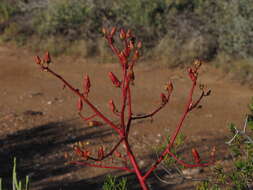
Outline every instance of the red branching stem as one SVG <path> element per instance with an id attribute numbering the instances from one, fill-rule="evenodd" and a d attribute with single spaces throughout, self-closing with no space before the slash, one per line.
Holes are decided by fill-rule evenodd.
<path id="1" fill-rule="evenodd" d="M 87 156 L 87 160 L 100 161 L 105 160 L 103 159 L 107 158 L 112 155 L 121 143 L 123 142 L 124 138 L 121 138 L 117 144 L 110 150 L 112 151 L 110 151 L 101 158 L 95 158 L 91 156 Z"/>
<path id="2" fill-rule="evenodd" d="M 169 151 L 170 149 L 173 145 L 179 133 L 184 121 L 186 117 L 189 112 L 190 107 L 192 103 L 192 98 L 194 91 L 196 84 L 197 77 L 196 80 L 193 81 L 191 89 L 189 93 L 189 98 L 187 104 L 186 104 L 184 112 L 177 126 L 176 130 L 172 136 L 169 143 L 168 144 L 166 148 L 163 153 L 162 153 L 158 159 L 149 170 L 145 173 L 144 178 L 145 179 L 152 173 L 161 162 L 164 158 L 170 151 Z"/>
<path id="3" fill-rule="evenodd" d="M 143 119 L 150 117 L 152 117 L 157 113 L 164 108 L 166 104 L 161 104 L 160 106 L 151 113 L 149 114 L 137 116 L 134 116 L 131 118 L 132 120 Z"/>
<path id="4" fill-rule="evenodd" d="M 121 121 L 121 127 L 124 132 L 125 132 L 125 111 L 127 99 L 127 92 L 129 88 L 129 80 L 127 78 L 127 71 L 125 66 L 123 66 L 123 75 L 124 79 L 123 77 L 122 93 L 122 100 L 121 113 L 120 111 L 121 117 L 120 115 Z"/>
<path id="5" fill-rule="evenodd" d="M 170 138 L 170 142 L 167 147 L 169 148 L 167 149 L 170 149 L 174 143 L 179 132 L 182 127 L 184 121 L 190 110 L 190 108 L 192 104 L 192 98 L 194 91 L 194 90 L 196 86 L 196 81 L 197 80 L 193 81 L 191 90 L 190 90 L 188 102 L 185 107 L 184 113 L 181 118 L 174 134 L 173 133 L 171 140 Z"/>
<path id="6" fill-rule="evenodd" d="M 198 105 L 201 101 L 205 95 L 205 93 L 203 90 L 200 96 L 196 102 L 191 105 L 189 111 L 190 111 L 197 107 Z"/>
<path id="7" fill-rule="evenodd" d="M 92 119 L 97 116 L 97 114 L 93 114 L 92 116 L 85 118 L 87 117 L 85 117 L 80 113 L 78 113 L 81 119 L 86 122 L 87 121 L 91 120 Z"/>
<path id="8" fill-rule="evenodd" d="M 208 166 L 214 164 L 214 158 L 212 157 L 210 162 L 203 163 L 193 164 L 189 164 L 183 161 L 176 156 L 176 155 L 169 151 L 168 154 L 172 156 L 178 163 L 188 168 L 201 167 Z"/>
<path id="9" fill-rule="evenodd" d="M 102 114 L 93 104 L 80 93 L 78 89 L 76 89 L 64 79 L 59 75 L 49 68 L 50 67 L 41 66 L 43 70 L 48 72 L 52 74 L 54 76 L 61 80 L 64 84 L 66 86 L 75 94 L 81 98 L 96 114 L 98 116 L 105 122 L 114 129 L 117 133 L 121 135 L 122 133 L 116 125 Z"/>
<path id="10" fill-rule="evenodd" d="M 167 105 L 170 99 L 171 94 L 171 92 L 167 98 L 167 102 L 163 103 L 156 109 L 151 113 L 149 114 L 137 116 L 132 117 L 131 119 L 133 120 L 142 119 L 150 117 L 152 117 L 161 110 Z"/>
<path id="11" fill-rule="evenodd" d="M 114 169 L 126 171 L 130 172 L 134 172 L 135 171 L 127 167 L 123 167 L 111 166 L 97 164 L 93 164 L 85 162 L 79 161 L 73 161 L 71 162 L 70 163 L 70 164 L 83 165 L 93 167 L 101 168 Z"/>
<path id="12" fill-rule="evenodd" d="M 127 93 L 128 101 L 128 120 L 125 131 L 126 137 L 128 138 L 130 128 L 132 119 L 132 105 L 131 94 L 131 90 L 129 86 Z"/>
<path id="13" fill-rule="evenodd" d="M 124 144 L 125 144 L 128 156 L 132 165 L 134 169 L 134 171 L 136 175 L 143 190 L 148 190 L 148 188 L 146 184 L 145 180 L 141 173 L 140 169 L 136 161 L 136 159 L 127 140 L 124 140 Z"/>

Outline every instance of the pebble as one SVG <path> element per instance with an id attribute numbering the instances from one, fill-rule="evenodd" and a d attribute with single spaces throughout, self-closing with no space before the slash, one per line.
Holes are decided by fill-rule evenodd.
<path id="1" fill-rule="evenodd" d="M 199 174 L 204 170 L 200 168 L 190 168 L 182 170 L 182 173 L 187 176 L 190 176 Z"/>
<path id="2" fill-rule="evenodd" d="M 48 101 L 47 104 L 50 105 L 52 104 L 52 101 Z"/>
<path id="3" fill-rule="evenodd" d="M 139 162 L 139 166 L 141 167 L 145 165 L 145 161 L 141 160 Z"/>
<path id="4" fill-rule="evenodd" d="M 205 117 L 209 118 L 213 118 L 213 115 L 211 114 L 206 114 Z"/>

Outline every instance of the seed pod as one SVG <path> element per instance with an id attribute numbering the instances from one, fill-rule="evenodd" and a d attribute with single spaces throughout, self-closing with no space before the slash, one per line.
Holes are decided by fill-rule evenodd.
<path id="1" fill-rule="evenodd" d="M 97 121 L 89 121 L 88 124 L 88 126 L 92 127 L 96 126 L 100 126 L 104 123 Z"/>
<path id="2" fill-rule="evenodd" d="M 77 108 L 79 112 L 81 112 L 83 108 L 83 103 L 81 98 L 79 98 L 77 104 Z"/>
<path id="3" fill-rule="evenodd" d="M 50 52 L 46 52 L 44 58 L 44 62 L 48 64 L 51 63 L 51 57 L 49 53 Z"/>
<path id="4" fill-rule="evenodd" d="M 101 159 L 104 157 L 104 148 L 101 146 L 98 150 L 97 155 L 98 153 L 98 158 Z"/>
<path id="5" fill-rule="evenodd" d="M 200 157 L 199 154 L 197 150 L 193 148 L 192 150 L 192 154 L 195 162 L 197 164 L 199 164 L 201 160 L 200 161 Z"/>
<path id="6" fill-rule="evenodd" d="M 112 112 L 115 113 L 116 112 L 116 108 L 114 103 L 113 100 L 110 100 L 109 102 L 109 106 Z"/>
<path id="7" fill-rule="evenodd" d="M 132 31 L 129 29 L 126 34 L 126 38 L 131 38 L 132 36 Z"/>
<path id="8" fill-rule="evenodd" d="M 82 155 L 81 156 L 84 160 L 88 160 L 90 155 L 90 152 L 88 150 L 84 150 L 83 152 L 82 150 Z"/>
<path id="9" fill-rule="evenodd" d="M 140 55 L 138 50 L 135 50 L 133 58 L 134 61 L 138 60 Z"/>
<path id="10" fill-rule="evenodd" d="M 164 88 L 168 93 L 169 96 L 172 92 L 174 88 L 173 85 L 173 84 L 170 80 L 165 86 L 165 88 Z"/>
<path id="11" fill-rule="evenodd" d="M 123 40 L 126 38 L 126 33 L 124 29 L 120 29 L 120 33 L 119 36 L 120 34 L 120 39 Z"/>
<path id="12" fill-rule="evenodd" d="M 114 153 L 116 157 L 121 158 L 122 158 L 122 156 L 120 152 L 116 151 Z"/>
<path id="13" fill-rule="evenodd" d="M 134 49 L 134 45 L 133 41 L 130 40 L 129 42 L 129 46 L 128 44 L 130 50 Z"/>
<path id="14" fill-rule="evenodd" d="M 39 56 L 35 56 L 35 63 L 39 65 L 41 65 L 41 58 Z"/>
<path id="15" fill-rule="evenodd" d="M 108 75 L 112 82 L 114 86 L 115 86 L 119 88 L 121 85 L 121 83 L 115 75 L 111 72 L 109 72 Z"/>
<path id="16" fill-rule="evenodd" d="M 200 60 L 198 59 L 194 61 L 193 64 L 194 65 L 196 69 L 200 69 L 199 68 L 202 64 L 203 62 Z"/>
<path id="17" fill-rule="evenodd" d="M 116 27 L 113 27 L 111 30 L 111 31 L 110 35 L 113 36 L 114 35 L 116 31 Z"/>
<path id="18" fill-rule="evenodd" d="M 142 42 L 140 40 L 137 44 L 137 48 L 139 49 L 142 48 Z"/>
<path id="19" fill-rule="evenodd" d="M 120 60 L 120 62 L 123 64 L 121 65 L 125 65 L 128 61 L 127 58 L 124 53 L 125 52 L 120 52 L 119 56 Z"/>
<path id="20" fill-rule="evenodd" d="M 168 101 L 168 99 L 164 93 L 161 93 L 160 95 L 162 103 L 162 104 L 166 104 Z"/>
<path id="21" fill-rule="evenodd" d="M 87 96 L 90 91 L 90 89 L 91 85 L 90 80 L 88 75 L 85 75 L 84 78 L 83 82 L 83 86 L 84 94 Z"/>

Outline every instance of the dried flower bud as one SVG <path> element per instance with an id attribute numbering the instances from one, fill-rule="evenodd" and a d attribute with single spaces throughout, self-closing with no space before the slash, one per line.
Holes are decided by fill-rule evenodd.
<path id="1" fill-rule="evenodd" d="M 113 27 L 111 30 L 111 31 L 110 35 L 113 36 L 114 36 L 114 35 L 116 31 L 116 27 Z"/>
<path id="2" fill-rule="evenodd" d="M 123 64 L 123 65 L 127 64 L 128 61 L 126 56 L 125 56 L 124 52 L 120 52 L 119 56 L 121 64 Z"/>
<path id="3" fill-rule="evenodd" d="M 120 87 L 121 85 L 121 83 L 117 78 L 112 72 L 109 72 L 108 75 L 111 80 L 114 86 L 115 85 L 116 87 Z"/>
<path id="4" fill-rule="evenodd" d="M 116 157 L 121 158 L 122 158 L 122 156 L 120 152 L 116 151 L 114 153 Z"/>
<path id="5" fill-rule="evenodd" d="M 142 42 L 140 40 L 137 44 L 137 48 L 139 49 L 142 48 Z"/>
<path id="6" fill-rule="evenodd" d="M 166 104 L 168 101 L 168 99 L 164 93 L 161 93 L 160 95 L 162 102 L 162 104 Z"/>
<path id="7" fill-rule="evenodd" d="M 140 55 L 138 50 L 135 50 L 133 58 L 134 61 L 138 60 Z"/>
<path id="8" fill-rule="evenodd" d="M 88 126 L 92 127 L 96 126 L 100 126 L 104 124 L 103 123 L 98 121 L 89 121 L 88 124 Z"/>
<path id="9" fill-rule="evenodd" d="M 130 50 L 134 49 L 134 45 L 133 41 L 130 40 L 129 42 L 129 46 L 128 44 Z"/>
<path id="10" fill-rule="evenodd" d="M 198 59 L 194 61 L 193 64 L 194 65 L 196 69 L 200 69 L 199 68 L 202 64 L 203 62 L 200 60 Z"/>
<path id="11" fill-rule="evenodd" d="M 105 36 L 107 34 L 107 30 L 104 28 L 102 28 L 102 32 Z"/>
<path id="12" fill-rule="evenodd" d="M 83 86 L 84 94 L 87 96 L 90 91 L 90 89 L 91 85 L 90 80 L 88 75 L 85 75 L 84 78 L 83 82 Z"/>
<path id="13" fill-rule="evenodd" d="M 132 31 L 129 29 L 126 34 L 126 38 L 131 38 L 132 36 Z"/>
<path id="14" fill-rule="evenodd" d="M 174 86 L 173 88 L 173 84 L 170 80 L 165 86 L 165 90 L 167 91 L 169 95 L 172 93 Z"/>
<path id="15" fill-rule="evenodd" d="M 39 56 L 35 56 L 35 60 L 36 64 L 41 65 L 41 58 Z"/>
<path id="16" fill-rule="evenodd" d="M 124 29 L 120 29 L 120 33 L 119 36 L 120 34 L 120 39 L 123 40 L 126 38 L 126 33 Z"/>
<path id="17" fill-rule="evenodd" d="M 50 52 L 46 52 L 44 58 L 44 62 L 48 64 L 51 63 L 51 57 L 49 53 Z"/>
<path id="18" fill-rule="evenodd" d="M 116 112 L 117 112 L 115 105 L 113 101 L 114 100 L 110 100 L 109 102 L 109 106 L 111 110 L 113 113 Z"/>
<path id="19" fill-rule="evenodd" d="M 197 150 L 193 148 L 192 151 L 192 153 L 195 163 L 199 164 L 201 160 L 200 161 L 200 157 L 199 154 Z"/>
<path id="20" fill-rule="evenodd" d="M 104 157 L 104 149 L 102 145 L 98 150 L 97 155 L 98 153 L 98 158 L 101 159 Z"/>
<path id="21" fill-rule="evenodd" d="M 203 91 L 205 89 L 205 85 L 203 84 L 199 84 L 199 89 Z"/>
<path id="22" fill-rule="evenodd" d="M 81 112 L 83 108 L 83 103 L 81 98 L 79 98 L 77 104 L 77 108 L 79 112 Z"/>

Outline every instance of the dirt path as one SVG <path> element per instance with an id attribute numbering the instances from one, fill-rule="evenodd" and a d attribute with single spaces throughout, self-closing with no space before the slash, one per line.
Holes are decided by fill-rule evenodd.
<path id="1" fill-rule="evenodd" d="M 70 166 L 64 164 L 65 160 L 63 156 L 64 152 L 70 150 L 70 146 L 79 141 L 88 141 L 94 145 L 104 142 L 109 145 L 113 141 L 110 130 L 98 128 L 91 128 L 86 126 L 78 119 L 76 109 L 76 98 L 66 90 L 61 90 L 61 84 L 51 76 L 44 72 L 40 72 L 37 66 L 33 62 L 33 55 L 26 50 L 0 46 L 0 129 L 0 161 L 1 165 L 0 176 L 7 176 L 11 170 L 11 157 L 16 156 L 18 160 L 19 172 L 23 175 L 30 175 L 32 180 L 32 189 L 86 189 L 100 189 L 104 174 L 109 170 Z M 218 152 L 221 159 L 226 155 L 221 155 L 225 146 L 226 136 L 228 132 L 227 125 L 231 122 L 241 126 L 247 110 L 247 105 L 253 95 L 253 91 L 245 86 L 241 86 L 236 82 L 229 80 L 220 71 L 205 65 L 201 72 L 200 81 L 208 86 L 212 91 L 212 95 L 201 102 L 203 107 L 192 112 L 186 122 L 183 131 L 186 135 L 190 146 L 201 146 L 205 154 L 213 144 L 222 147 Z M 164 110 L 155 117 L 153 122 L 148 121 L 134 124 L 133 137 L 134 147 L 138 156 L 143 155 L 148 158 L 143 165 L 151 163 L 150 157 L 152 150 L 145 148 L 157 145 L 166 133 L 172 132 L 182 112 L 189 88 L 190 82 L 184 70 L 172 70 L 156 66 L 156 62 L 152 66 L 142 63 L 136 67 L 136 81 L 133 90 L 133 107 L 136 113 L 142 113 L 153 109 L 160 99 L 160 93 L 168 79 L 172 79 L 175 89 L 171 102 Z M 117 72 L 117 64 L 98 64 L 93 61 L 78 59 L 73 60 L 69 57 L 62 57 L 55 60 L 51 68 L 55 70 L 77 87 L 81 87 L 81 81 L 83 73 L 89 73 L 92 84 L 90 98 L 99 108 L 104 109 L 106 114 L 110 114 L 106 103 L 113 97 L 118 100 L 115 89 L 111 88 L 107 75 L 109 71 Z M 168 186 L 173 189 L 189 188 L 189 182 L 179 186 Z"/>

